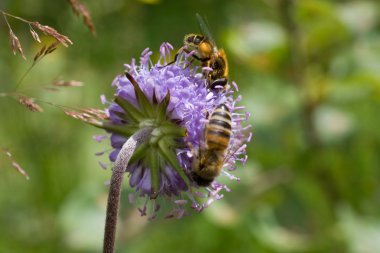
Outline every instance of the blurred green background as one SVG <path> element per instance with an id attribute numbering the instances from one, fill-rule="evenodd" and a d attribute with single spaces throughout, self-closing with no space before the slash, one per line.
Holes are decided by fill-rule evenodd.
<path id="1" fill-rule="evenodd" d="M 83 1 L 91 13 L 98 35 L 93 37 L 81 20 L 73 14 L 67 1 L 29 0 L 1 0 L 0 9 L 21 17 L 51 26 L 72 39 L 75 45 L 61 48 L 38 63 L 19 88 L 30 96 L 67 106 L 104 108 L 99 99 L 100 93 L 111 97 L 114 91 L 110 85 L 114 77 L 123 71 L 123 66 L 147 47 L 157 52 L 160 44 L 166 40 L 179 49 L 184 34 L 199 31 L 194 17 L 197 12 L 207 17 L 218 45 L 226 50 L 230 64 L 230 79 L 237 82 L 244 97 L 243 103 L 252 114 L 254 138 L 249 147 L 249 163 L 236 172 L 242 179 L 240 183 L 229 182 L 232 192 L 203 212 L 180 220 L 156 220 L 148 223 L 127 200 L 128 187 L 125 183 L 117 252 L 253 252 L 257 253 L 292 252 L 346 252 L 365 253 L 380 252 L 380 116 L 380 1 L 268 0 L 208 0 L 204 1 L 146 0 Z M 104 132 L 66 116 L 58 109 L 44 105 L 44 113 L 31 113 L 10 97 L 0 97 L 0 146 L 8 148 L 30 177 L 29 182 L 14 170 L 5 156 L 0 156 L 0 252 L 101 252 L 106 202 L 108 189 L 104 184 L 110 177 L 110 170 L 102 171 L 97 160 L 107 163 L 107 157 L 97 158 L 94 153 L 108 148 L 108 142 L 96 143 L 91 137 Z M 0 21 L 0 92 L 12 91 L 40 47 L 32 41 L 27 24 L 8 18 L 13 30 L 19 37 L 29 61 L 13 56 L 8 42 L 8 29 L 2 17 Z M 43 90 L 55 79 L 84 81 L 84 87 L 71 87 L 55 92 Z"/>

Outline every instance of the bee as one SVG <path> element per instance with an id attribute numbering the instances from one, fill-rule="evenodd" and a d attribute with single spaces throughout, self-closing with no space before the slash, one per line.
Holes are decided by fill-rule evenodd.
<path id="1" fill-rule="evenodd" d="M 178 50 L 173 63 L 177 60 L 179 54 L 183 51 L 187 53 L 194 52 L 192 55 L 193 58 L 201 62 L 202 66 L 211 68 L 212 70 L 207 73 L 206 76 L 209 89 L 214 89 L 217 87 L 224 87 L 224 89 L 228 89 L 228 63 L 226 54 L 223 49 L 218 49 L 206 22 L 204 20 L 199 14 L 196 14 L 196 17 L 201 30 L 202 34 L 191 34 L 185 35 L 183 42 L 184 46 Z"/>
<path id="2" fill-rule="evenodd" d="M 204 132 L 204 147 L 201 147 L 202 142 L 197 151 L 194 157 L 191 174 L 192 178 L 198 186 L 209 186 L 220 173 L 226 159 L 226 152 L 228 148 L 231 135 L 231 116 L 228 107 L 224 104 L 219 104 L 214 110 L 209 118 L 209 122 L 206 124 Z"/>

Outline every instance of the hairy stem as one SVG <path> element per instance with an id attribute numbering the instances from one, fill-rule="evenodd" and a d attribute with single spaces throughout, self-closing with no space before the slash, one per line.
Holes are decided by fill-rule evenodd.
<path id="1" fill-rule="evenodd" d="M 144 142 L 148 140 L 153 129 L 151 128 L 143 128 L 130 137 L 123 146 L 119 153 L 114 166 L 111 179 L 108 199 L 107 208 L 103 246 L 103 253 L 114 253 L 118 213 L 120 201 L 121 187 L 125 170 L 131 157 L 136 149 Z"/>

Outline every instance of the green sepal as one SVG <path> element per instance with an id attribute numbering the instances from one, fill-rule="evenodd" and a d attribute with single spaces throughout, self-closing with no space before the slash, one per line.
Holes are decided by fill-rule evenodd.
<path id="1" fill-rule="evenodd" d="M 169 104 L 170 100 L 170 92 L 168 88 L 166 96 L 163 99 L 158 105 L 157 110 L 157 118 L 158 122 L 160 122 L 166 119 L 166 114 L 167 108 Z"/>
<path id="2" fill-rule="evenodd" d="M 129 164 L 132 164 L 137 161 L 144 158 L 145 155 L 151 151 L 148 151 L 149 147 L 150 149 L 149 143 L 150 142 L 144 142 L 136 149 L 130 159 Z"/>
<path id="3" fill-rule="evenodd" d="M 119 96 L 117 96 L 114 101 L 117 104 L 122 108 L 128 117 L 127 120 L 131 120 L 135 122 L 136 123 L 140 122 L 144 117 L 144 116 L 138 109 L 123 98 Z"/>
<path id="4" fill-rule="evenodd" d="M 160 164 L 160 156 L 156 149 L 154 148 L 152 148 L 148 154 L 148 164 L 151 170 L 151 175 L 152 193 L 151 198 L 153 198 L 153 199 L 157 197 L 159 189 L 159 184 Z"/>
<path id="5" fill-rule="evenodd" d="M 131 82 L 134 87 L 135 94 L 137 101 L 138 101 L 142 111 L 149 117 L 153 117 L 154 115 L 154 109 L 150 102 L 144 93 L 139 86 L 135 79 L 127 72 L 126 71 L 126 76 L 130 82 Z"/>
<path id="6" fill-rule="evenodd" d="M 149 142 L 152 147 L 156 147 L 158 146 L 158 142 L 163 136 L 163 134 L 159 126 L 158 128 L 156 128 L 152 131 L 150 140 L 149 141 Z"/>
<path id="7" fill-rule="evenodd" d="M 166 144 L 169 146 L 175 146 L 176 142 L 176 139 L 182 138 L 186 136 L 187 130 L 184 128 L 174 125 L 170 122 L 165 122 L 165 123 L 154 129 L 151 134 L 151 138 L 150 138 L 149 142 L 151 146 L 157 146 L 159 141 L 163 138 L 167 139 L 166 140 Z"/>
<path id="8" fill-rule="evenodd" d="M 168 149 L 172 150 L 173 147 L 176 147 L 177 149 L 176 143 L 177 145 L 177 139 L 179 138 L 161 138 L 164 140 L 166 148 L 167 146 L 168 148 Z M 158 141 L 159 143 L 161 139 L 159 139 Z"/>
<path id="9" fill-rule="evenodd" d="M 186 137 L 187 135 L 187 129 L 183 127 L 181 127 L 169 121 L 165 121 L 160 127 L 160 129 L 165 136 L 169 135 L 179 137 Z"/>
<path id="10" fill-rule="evenodd" d="M 188 186 L 190 186 L 190 182 L 188 177 L 186 175 L 183 170 L 180 166 L 174 150 L 169 146 L 165 140 L 166 139 L 162 139 L 158 142 L 159 150 L 159 151 L 162 156 L 172 167 L 175 170 Z"/>
<path id="11" fill-rule="evenodd" d="M 123 136 L 128 137 L 132 135 L 137 131 L 138 131 L 138 127 L 137 127 L 133 125 L 129 125 L 128 127 L 124 125 L 116 125 L 108 122 L 104 122 L 100 125 L 97 125 L 97 127 L 107 130 L 111 132 L 116 133 Z"/>
<path id="12" fill-rule="evenodd" d="M 139 122 L 139 128 L 154 127 L 156 127 L 156 123 L 155 119 L 151 119 L 147 118 L 149 119 L 145 119 Z"/>

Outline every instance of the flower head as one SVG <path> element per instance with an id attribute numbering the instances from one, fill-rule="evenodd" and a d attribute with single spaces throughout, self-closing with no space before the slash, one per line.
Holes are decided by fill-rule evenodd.
<path id="1" fill-rule="evenodd" d="M 155 217 L 159 208 L 158 199 L 165 198 L 172 200 L 175 207 L 168 212 L 166 217 L 181 217 L 186 214 L 186 207 L 189 206 L 196 210 L 200 211 L 214 201 L 224 196 L 219 192 L 223 189 L 230 191 L 226 186 L 215 180 L 207 187 L 199 187 L 192 178 L 192 167 L 195 159 L 194 154 L 194 149 L 201 149 L 204 145 L 204 129 L 210 115 L 218 105 L 224 104 L 230 110 L 232 131 L 228 146 L 223 158 L 222 175 L 239 180 L 228 172 L 235 170 L 237 161 L 245 163 L 247 157 L 245 153 L 246 144 L 250 139 L 249 126 L 244 128 L 241 124 L 249 118 L 249 113 L 239 112 L 245 108 L 236 104 L 242 99 L 239 95 L 235 100 L 234 95 L 237 85 L 233 83 L 234 90 L 222 91 L 208 89 L 204 72 L 210 70 L 206 68 L 202 69 L 189 63 L 189 55 L 182 54 L 174 64 L 168 64 L 173 48 L 169 43 L 163 43 L 160 49 L 160 57 L 157 63 L 153 64 L 151 58 L 152 52 L 148 49 L 143 51 L 138 66 L 135 60 L 125 66 L 126 74 L 117 76 L 112 84 L 116 89 L 115 97 L 113 102 L 108 102 L 102 97 L 102 101 L 109 104 L 107 111 L 109 119 L 100 126 L 110 133 L 111 146 L 113 150 L 109 155 L 110 161 L 115 161 L 122 146 L 133 133 L 142 128 L 149 127 L 153 129 L 150 138 L 137 149 L 131 159 L 126 171 L 129 175 L 129 185 L 135 189 L 135 193 L 129 197 L 132 202 L 138 197 L 146 198 L 143 207 L 139 209 L 142 215 L 146 215 L 149 201 L 153 203 L 151 218 Z"/>

